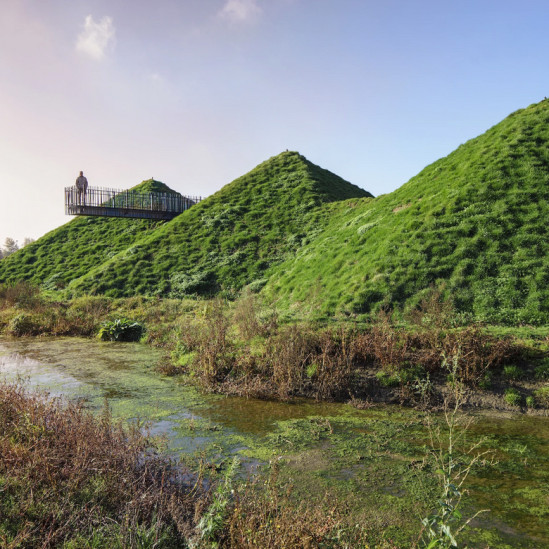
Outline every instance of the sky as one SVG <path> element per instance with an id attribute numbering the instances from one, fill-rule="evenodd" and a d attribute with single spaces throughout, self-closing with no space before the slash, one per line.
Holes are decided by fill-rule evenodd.
<path id="1" fill-rule="evenodd" d="M 393 191 L 428 165 L 500 121 L 509 114 L 549 96 L 549 1 L 473 0 L 145 0 L 0 0 L 0 246 L 8 235 L 22 243 L 25 237 L 36 239 L 72 219 L 64 214 L 63 191 L 83 170 L 91 186 L 126 189 L 152 177 L 187 195 L 208 196 L 269 158 L 287 149 L 300 151 L 306 158 L 376 195 Z"/>

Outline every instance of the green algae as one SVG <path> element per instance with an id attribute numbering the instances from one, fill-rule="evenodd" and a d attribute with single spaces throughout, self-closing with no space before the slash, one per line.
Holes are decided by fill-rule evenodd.
<path id="1" fill-rule="evenodd" d="M 195 411 L 206 404 L 206 400 L 193 388 L 180 385 L 165 377 L 158 375 L 154 369 L 162 354 L 158 351 L 141 344 L 121 344 L 73 338 L 54 338 L 32 339 L 0 340 L 0 373 L 9 379 L 17 377 L 28 379 L 31 386 L 39 387 L 53 396 L 60 396 L 81 402 L 91 410 L 102 410 L 107 402 L 114 419 L 145 421 L 149 423 L 153 434 L 168 434 L 172 446 L 170 434 L 179 419 L 192 416 L 191 408 Z M 207 397 L 212 401 L 216 397 Z"/>
<path id="2" fill-rule="evenodd" d="M 287 403 L 205 395 L 156 373 L 154 369 L 162 354 L 140 344 L 122 344 L 60 338 L 0 340 L 0 373 L 7 377 L 24 376 L 34 386 L 42 387 L 52 394 L 80 400 L 92 409 L 101 410 L 107 400 L 115 418 L 149 422 L 150 433 L 167 436 L 169 451 L 183 455 L 183 461 L 194 465 L 201 460 L 209 460 L 214 471 L 222 467 L 232 454 L 240 454 L 248 470 L 268 469 L 276 464 L 279 470 L 278 483 L 292 487 L 294 500 L 314 503 L 332 499 L 347 510 L 350 524 L 360 524 L 368 530 L 372 547 L 386 539 L 406 548 L 418 535 L 421 520 L 435 504 L 440 492 L 434 464 L 430 457 L 429 434 L 424 413 L 395 406 L 382 406 L 360 411 L 346 404 L 320 403 L 304 400 Z M 522 415 L 490 416 L 478 414 L 466 432 L 465 445 L 482 439 L 481 449 L 491 449 L 495 460 L 473 471 L 467 482 L 468 493 L 464 499 L 464 516 L 471 516 L 480 509 L 490 509 L 474 520 L 464 537 L 471 547 L 539 547 L 549 545 L 546 525 L 549 517 L 549 418 Z M 444 426 L 442 419 L 432 415 L 431 420 L 435 425 Z"/>
<path id="3" fill-rule="evenodd" d="M 392 524 L 393 528 L 384 530 L 384 537 L 403 547 L 412 540 L 421 518 L 428 513 L 441 493 L 435 472 L 436 466 L 429 458 L 428 432 L 421 414 L 408 410 L 382 408 L 364 411 L 348 410 L 340 415 L 318 416 L 278 421 L 274 430 L 259 443 L 246 449 L 246 455 L 265 460 L 277 460 L 282 466 L 281 481 L 293 485 L 296 500 L 320 501 L 330 494 L 349 509 L 350 517 L 369 528 L 379 529 L 381 524 Z M 461 459 L 468 458 L 464 452 L 471 443 L 484 436 L 482 448 L 494 449 L 496 460 L 493 464 L 486 463 L 474 470 L 467 484 L 469 490 L 464 499 L 465 516 L 473 516 L 479 509 L 490 509 L 472 524 L 483 528 L 472 528 L 464 537 L 475 547 L 491 546 L 504 547 L 537 547 L 549 543 L 546 525 L 549 514 L 549 468 L 547 446 L 549 439 L 549 425 L 546 418 L 525 417 L 495 420 L 479 416 L 466 433 Z"/>

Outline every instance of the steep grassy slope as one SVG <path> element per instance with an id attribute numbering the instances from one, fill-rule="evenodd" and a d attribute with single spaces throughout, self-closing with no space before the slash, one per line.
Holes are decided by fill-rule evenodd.
<path id="1" fill-rule="evenodd" d="M 328 202 L 372 195 L 313 164 L 296 152 L 285 152 L 268 160 L 157 230 L 70 285 L 77 292 L 94 292 L 114 296 L 125 296 L 139 294 L 154 294 L 180 296 L 191 294 L 208 295 L 222 290 L 230 291 L 251 283 L 257 288 L 262 285 L 265 272 L 270 266 L 292 255 L 306 242 L 313 238 L 327 222 L 326 215 L 320 206 Z"/>
<path id="2" fill-rule="evenodd" d="M 329 224 L 319 236 L 272 272 L 265 293 L 284 306 L 306 304 L 326 314 L 367 312 L 383 304 L 411 304 L 418 301 L 430 285 L 445 284 L 445 291 L 452 295 L 458 310 L 472 313 L 476 318 L 505 323 L 546 323 L 549 318 L 549 100 L 516 112 L 481 136 L 462 145 L 453 153 L 429 166 L 397 191 L 370 201 L 360 200 L 334 206 Z"/>
<path id="3" fill-rule="evenodd" d="M 26 280 L 42 285 L 48 290 L 66 286 L 71 280 L 81 277 L 94 267 L 106 261 L 121 250 L 125 249 L 138 239 L 153 232 L 165 222 L 159 221 L 132 219 L 89 217 L 77 217 L 66 224 L 54 230 L 0 262 L 0 282 L 15 282 L 19 280 Z M 151 179 L 145 181 L 129 190 L 140 193 L 157 192 L 174 192 L 163 183 Z"/>

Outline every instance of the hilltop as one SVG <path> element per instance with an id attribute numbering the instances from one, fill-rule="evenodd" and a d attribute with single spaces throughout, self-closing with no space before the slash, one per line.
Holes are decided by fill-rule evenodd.
<path id="1" fill-rule="evenodd" d="M 120 251 L 125 249 L 138 239 L 153 232 L 165 222 L 133 219 L 90 217 L 77 217 L 62 226 L 48 233 L 0 262 L 0 282 L 12 283 L 21 280 L 26 280 L 47 289 L 56 289 L 63 288 L 73 280 L 83 276 L 93 268 L 103 263 Z M 129 190 L 140 193 L 157 192 L 175 193 L 168 186 L 151 178 L 135 186 Z"/>
<path id="2" fill-rule="evenodd" d="M 211 295 L 223 290 L 230 293 L 250 284 L 257 290 L 265 283 L 265 273 L 273 265 L 293 256 L 300 247 L 315 237 L 327 221 L 323 204 L 355 197 L 372 197 L 369 193 L 310 162 L 300 154 L 287 151 L 269 159 L 147 236 L 70 284 L 70 288 L 76 292 L 99 293 L 118 297 L 138 294 L 180 297 L 193 294 Z"/>
<path id="3" fill-rule="evenodd" d="M 274 268 L 264 292 L 281 307 L 300 307 L 317 311 L 322 315 L 367 313 L 384 305 L 407 307 L 416 304 L 432 286 L 439 286 L 447 296 L 451 296 L 458 311 L 477 319 L 506 324 L 532 323 L 539 324 L 549 321 L 549 105 L 546 100 L 514 113 L 482 135 L 460 146 L 456 151 L 430 165 L 396 191 L 369 201 L 351 201 L 334 205 L 328 224 L 318 236 L 285 262 Z"/>
<path id="4" fill-rule="evenodd" d="M 296 316 L 347 317 L 368 314 L 382 307 L 413 308 L 434 286 L 452 300 L 463 321 L 474 319 L 503 324 L 541 324 L 549 322 L 549 167 L 549 100 L 518 111 L 425 169 L 397 190 L 377 198 L 292 151 L 274 156 L 171 221 L 158 223 L 136 220 L 82 218 L 71 221 L 0 263 L 0 282 L 27 279 L 44 287 L 67 286 L 70 295 L 93 293 L 110 296 L 155 295 L 174 297 L 221 294 L 230 297 L 246 286 Z M 151 180 L 140 185 L 163 185 Z"/>
<path id="5" fill-rule="evenodd" d="M 153 193 L 164 193 L 175 194 L 181 196 L 180 193 L 173 190 L 167 185 L 162 182 L 158 181 L 153 178 L 142 181 L 141 183 L 129 189 L 129 192 L 133 192 L 142 194 Z"/>

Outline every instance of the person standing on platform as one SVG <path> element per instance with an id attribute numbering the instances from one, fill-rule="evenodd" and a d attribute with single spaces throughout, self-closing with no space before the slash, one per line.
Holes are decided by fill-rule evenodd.
<path id="1" fill-rule="evenodd" d="M 76 180 L 76 186 L 78 194 L 78 203 L 85 205 L 86 199 L 86 194 L 88 186 L 88 182 L 86 178 L 83 174 L 83 171 L 80 171 L 80 175 Z"/>

